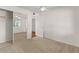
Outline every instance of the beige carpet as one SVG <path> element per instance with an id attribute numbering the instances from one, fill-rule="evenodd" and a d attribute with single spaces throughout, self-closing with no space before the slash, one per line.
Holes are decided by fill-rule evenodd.
<path id="1" fill-rule="evenodd" d="M 74 53 L 79 52 L 79 48 L 77 47 L 76 47 L 62 43 L 55 41 L 47 39 L 38 38 L 34 38 L 31 40 L 27 40 L 26 37 L 26 33 L 18 33 L 20 34 L 15 34 L 15 38 L 14 43 L 13 45 L 10 45 L 6 47 L 0 48 L 0 52 L 11 53 Z M 39 39 L 39 40 L 38 41 L 38 39 Z"/>

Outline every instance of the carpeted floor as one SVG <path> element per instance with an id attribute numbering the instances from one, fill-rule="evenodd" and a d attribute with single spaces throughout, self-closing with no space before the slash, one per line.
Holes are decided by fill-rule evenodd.
<path id="1" fill-rule="evenodd" d="M 27 40 L 26 37 L 26 33 L 18 33 L 20 34 L 15 34 L 15 37 L 14 44 L 11 45 L 11 44 L 5 47 L 1 48 L 0 47 L 0 52 L 11 53 L 76 53 L 77 52 L 78 53 L 79 52 L 79 48 L 77 47 L 72 46 L 67 44 L 61 43 L 53 40 L 38 38 L 34 38 L 31 40 Z"/>

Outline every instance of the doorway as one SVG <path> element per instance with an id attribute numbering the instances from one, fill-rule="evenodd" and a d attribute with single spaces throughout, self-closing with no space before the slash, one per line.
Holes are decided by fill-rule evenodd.
<path id="1" fill-rule="evenodd" d="M 33 18 L 32 21 L 32 37 L 35 37 L 36 36 L 35 27 L 35 18 Z"/>
<path id="2" fill-rule="evenodd" d="M 36 21 L 35 17 L 35 13 L 33 13 L 32 24 L 32 38 L 36 37 L 36 29 L 35 31 L 36 27 L 35 24 L 36 26 L 35 22 L 36 24 L 35 20 Z"/>
<path id="3" fill-rule="evenodd" d="M 14 29 L 14 42 L 19 42 L 24 40 L 27 39 L 27 33 L 26 35 L 27 31 L 27 16 L 24 14 L 18 12 L 14 12 L 13 15 L 13 21 L 14 27 L 13 25 Z"/>

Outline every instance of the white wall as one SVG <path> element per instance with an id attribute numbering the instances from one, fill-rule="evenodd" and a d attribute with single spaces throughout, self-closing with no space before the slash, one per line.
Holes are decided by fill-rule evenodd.
<path id="1" fill-rule="evenodd" d="M 32 32 L 35 32 L 35 27 L 36 19 L 34 19 L 36 18 L 32 19 Z"/>
<path id="2" fill-rule="evenodd" d="M 68 8 L 63 8 L 65 7 L 61 8 L 57 8 L 53 10 L 46 12 L 48 13 L 44 16 L 46 16 L 44 20 L 44 29 L 45 33 L 50 33 L 49 36 L 60 36 L 68 35 L 73 34 L 74 30 L 73 29 L 73 20 L 72 16 L 73 18 L 72 10 Z M 53 35 L 51 35 L 51 34 L 52 34 Z"/>
<path id="3" fill-rule="evenodd" d="M 43 39 L 43 20 L 45 19 L 42 19 L 42 15 L 40 14 L 36 14 L 36 18 L 35 16 L 36 20 L 36 26 L 35 24 L 36 32 L 36 36 L 38 37 L 42 37 Z M 44 16 L 43 15 L 43 17 L 44 17 Z"/>
<path id="4" fill-rule="evenodd" d="M 79 33 L 79 7 L 77 6 L 78 7 L 74 7 L 73 12 L 73 14 L 74 18 L 73 16 L 74 21 L 73 19 L 74 23 L 74 28 L 76 33 Z"/>
<path id="5" fill-rule="evenodd" d="M 41 24 L 41 21 L 42 20 L 45 20 L 43 21 L 42 21 L 43 23 L 42 24 L 44 24 L 39 28 L 43 29 L 43 31 L 44 37 L 54 40 L 62 42 L 73 45 L 78 46 L 79 46 L 79 37 L 78 36 L 74 36 L 75 33 L 78 32 L 79 32 L 78 28 L 79 30 L 79 7 L 56 7 L 53 9 L 49 10 L 45 12 L 40 13 L 39 16 L 40 16 L 39 20 L 39 24 Z M 42 27 L 43 25 L 43 28 L 40 28 Z"/>
<path id="6" fill-rule="evenodd" d="M 0 43 L 8 41 L 8 40 L 12 40 L 12 36 L 14 35 L 12 34 L 13 31 L 12 31 L 12 26 L 11 25 L 13 24 L 11 23 L 12 21 L 10 22 L 10 20 L 13 20 L 10 18 L 11 15 L 10 12 L 3 10 L 0 9 Z M 8 20 L 9 20 L 9 21 Z M 8 30 L 7 30 L 8 29 Z"/>
<path id="7" fill-rule="evenodd" d="M 32 13 L 31 12 L 27 14 L 28 16 L 27 23 L 26 21 L 27 26 L 26 24 L 27 28 L 27 39 L 31 39 L 32 37 Z"/>

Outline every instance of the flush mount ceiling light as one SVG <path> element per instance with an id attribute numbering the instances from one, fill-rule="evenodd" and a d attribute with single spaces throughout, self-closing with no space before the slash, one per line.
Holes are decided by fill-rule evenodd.
<path id="1" fill-rule="evenodd" d="M 41 7 L 40 10 L 42 11 L 44 11 L 48 8 L 44 7 Z"/>
<path id="2" fill-rule="evenodd" d="M 21 17 L 17 16 L 15 16 L 16 18 L 21 19 Z"/>

